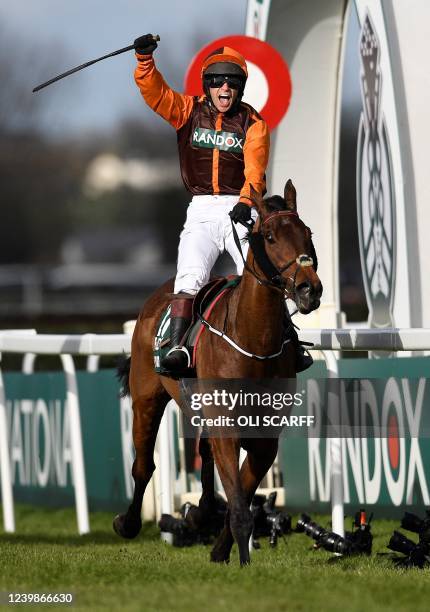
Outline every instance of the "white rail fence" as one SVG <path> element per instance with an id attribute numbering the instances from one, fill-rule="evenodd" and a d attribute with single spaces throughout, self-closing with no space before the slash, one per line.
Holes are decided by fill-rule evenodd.
<path id="1" fill-rule="evenodd" d="M 126 334 L 98 335 L 94 334 L 74 335 L 38 335 L 34 330 L 0 331 L 0 353 L 18 353 L 23 355 L 23 373 L 32 373 L 36 355 L 60 355 L 66 379 L 67 395 L 70 414 L 71 434 L 72 468 L 78 528 L 80 535 L 90 531 L 82 440 L 76 377 L 73 355 L 87 356 L 87 371 L 96 371 L 98 363 L 98 356 L 129 353 L 131 349 L 131 336 Z M 335 351 L 421 351 L 430 350 L 430 329 L 393 329 L 380 330 L 368 329 L 307 329 L 300 332 L 301 340 L 314 343 L 312 350 L 320 350 L 326 362 L 329 377 L 338 377 L 338 363 Z M 0 470 L 4 528 L 6 532 L 15 532 L 15 525 L 5 397 L 2 375 L 0 368 Z M 170 451 L 172 435 L 172 412 L 167 410 L 160 427 L 159 437 L 160 461 L 161 512 L 172 513 L 172 455 Z M 334 532 L 344 536 L 343 482 L 342 477 L 343 461 L 341 439 L 330 438 L 332 527 Z"/>

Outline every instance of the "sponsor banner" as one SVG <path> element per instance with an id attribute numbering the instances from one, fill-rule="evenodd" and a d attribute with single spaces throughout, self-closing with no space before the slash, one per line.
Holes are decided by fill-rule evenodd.
<path id="1" fill-rule="evenodd" d="M 45 506 L 72 506 L 75 502 L 73 482 L 69 411 L 63 372 L 26 374 L 16 373 L 3 373 L 5 391 L 12 478 L 15 501 Z M 129 399 L 119 399 L 119 388 L 114 371 L 101 371 L 96 373 L 78 372 L 77 376 L 87 492 L 90 510 L 112 509 L 117 511 L 127 506 L 132 496 L 133 488 L 131 469 L 133 460 L 132 441 L 132 413 Z"/>
<path id="2" fill-rule="evenodd" d="M 404 438 L 430 438 L 430 413 L 423 414 L 422 406 L 426 398 L 427 378 L 412 379 L 388 377 L 388 379 L 360 378 L 313 378 L 300 386 L 295 379 L 225 379 L 221 380 L 185 379 L 180 381 L 182 404 L 185 408 L 183 436 L 194 438 L 200 434 L 201 429 L 211 437 L 229 437 L 239 435 L 246 438 L 290 437 L 317 438 L 340 438 L 387 439 L 391 466 L 397 467 Z M 402 407 L 402 396 L 405 402 L 406 419 Z M 414 405 L 412 397 L 417 398 Z"/>
<path id="3" fill-rule="evenodd" d="M 360 435 L 354 430 L 341 440 L 344 462 L 343 481 L 347 511 L 354 511 L 362 505 L 374 510 L 377 516 L 399 516 L 404 509 L 422 513 L 422 505 L 430 505 L 430 440 L 424 436 L 430 425 L 430 385 L 428 381 L 429 358 L 372 360 L 352 359 L 340 360 L 340 375 L 348 379 L 360 377 L 362 386 L 359 393 L 347 393 L 348 420 L 340 419 L 347 425 L 354 414 L 357 423 L 377 421 L 385 434 L 380 438 Z M 15 373 L 4 373 L 12 477 L 16 501 L 45 506 L 73 506 L 74 500 L 69 414 L 63 372 L 26 375 Z M 133 460 L 132 439 L 132 413 L 129 400 L 120 399 L 114 370 L 95 373 L 77 372 L 85 470 L 90 510 L 107 509 L 117 511 L 127 506 L 133 491 L 131 469 Z M 288 431 L 304 428 L 309 434 L 289 435 L 281 439 L 280 456 L 285 482 L 288 509 L 300 511 L 328 511 L 330 506 L 330 438 L 317 437 L 321 434 L 306 423 L 295 423 Z M 292 415 L 315 416 L 324 406 L 324 399 L 333 389 L 324 378 L 327 374 L 323 362 L 316 362 L 308 375 L 300 375 L 296 389 L 290 391 L 264 387 L 259 389 L 262 400 L 271 392 L 271 413 L 279 419 L 281 404 L 286 404 Z M 193 414 L 201 415 L 207 389 L 189 388 L 195 393 Z M 339 390 L 348 383 L 339 381 Z"/>
<path id="4" fill-rule="evenodd" d="M 422 511 L 423 506 L 430 506 L 430 441 L 428 437 L 430 414 L 424 408 L 430 405 L 430 387 L 428 377 L 428 359 L 424 358 L 397 359 L 383 359 L 376 361 L 353 359 L 340 361 L 340 374 L 346 376 L 360 376 L 362 387 L 359 393 L 350 395 L 349 400 L 356 402 L 347 408 L 354 415 L 357 423 L 373 421 L 379 423 L 383 436 L 364 436 L 352 431 L 349 437 L 345 432 L 342 439 L 344 500 L 347 505 L 347 511 L 352 512 L 362 505 L 375 511 L 377 516 L 398 517 L 405 510 Z M 308 440 L 289 438 L 281 441 L 281 453 L 288 508 L 301 511 L 330 511 L 330 438 L 309 437 Z M 319 414 L 325 408 L 324 403 L 336 399 L 325 395 L 324 382 L 314 378 L 301 376 L 300 381 L 307 391 L 306 414 L 311 415 Z"/>

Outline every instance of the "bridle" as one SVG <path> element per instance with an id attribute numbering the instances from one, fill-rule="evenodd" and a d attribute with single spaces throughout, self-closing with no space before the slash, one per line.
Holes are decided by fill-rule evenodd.
<path id="1" fill-rule="evenodd" d="M 259 284 L 270 288 L 283 294 L 285 298 L 295 299 L 297 287 L 296 283 L 297 275 L 300 269 L 304 267 L 314 267 L 315 262 L 311 256 L 307 254 L 301 254 L 296 257 L 289 260 L 286 264 L 279 268 L 272 263 L 265 249 L 263 230 L 264 225 L 274 218 L 293 216 L 298 217 L 298 213 L 294 211 L 289 211 L 281 210 L 270 213 L 261 223 L 259 230 L 256 232 L 252 232 L 254 221 L 242 224 L 249 230 L 249 245 L 254 257 L 254 263 L 256 262 L 263 273 L 265 278 L 261 278 L 255 269 L 255 265 L 251 268 L 247 263 L 243 255 L 238 235 L 232 220 L 233 237 L 241 255 L 245 269 L 253 275 Z M 285 278 L 281 275 L 294 265 L 296 264 L 295 272 Z"/>
<path id="2" fill-rule="evenodd" d="M 275 217 L 294 215 L 298 217 L 297 213 L 293 211 L 277 211 L 269 214 L 261 224 L 258 232 L 252 232 L 254 221 L 242 224 L 249 230 L 249 243 L 255 259 L 266 278 L 262 278 L 257 274 L 256 270 L 249 267 L 244 257 L 234 222 L 232 220 L 232 228 L 234 240 L 243 260 L 244 266 L 256 279 L 259 284 L 273 289 L 282 294 L 283 298 L 295 299 L 296 293 L 296 279 L 298 271 L 301 267 L 314 266 L 314 259 L 306 254 L 302 254 L 289 261 L 279 269 L 272 263 L 265 250 L 262 229 L 265 223 Z M 278 351 L 268 355 L 258 355 L 246 350 L 231 339 L 225 332 L 225 325 L 222 331 L 214 328 L 202 314 L 198 313 L 199 318 L 204 327 L 214 334 L 220 337 L 237 351 L 243 355 L 258 361 L 264 361 L 274 359 L 282 355 L 286 345 L 291 341 L 292 337 L 288 330 L 295 327 L 287 308 L 286 313 L 288 320 L 288 328 L 283 337 Z M 295 262 L 297 266 L 293 275 L 286 278 L 282 278 L 282 273 L 289 269 Z M 287 283 L 289 279 L 292 283 L 292 291 L 288 290 Z"/>

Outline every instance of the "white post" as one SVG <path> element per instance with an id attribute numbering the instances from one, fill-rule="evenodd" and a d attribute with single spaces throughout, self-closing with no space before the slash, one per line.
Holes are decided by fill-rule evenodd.
<path id="1" fill-rule="evenodd" d="M 345 536 L 344 527 L 344 505 L 343 482 L 343 463 L 341 438 L 333 438 L 330 438 L 330 450 L 331 472 L 330 476 L 332 515 L 332 528 L 333 532 L 343 537 Z M 322 350 L 326 362 L 329 378 L 338 378 L 338 363 L 335 353 L 330 350 Z M 336 400 L 340 412 L 340 398 L 337 397 Z M 340 417 L 338 425 L 340 428 Z"/>
<path id="2" fill-rule="evenodd" d="M 9 449 L 6 412 L 5 397 L 2 374 L 0 368 L 0 461 L 1 483 L 1 488 L 3 512 L 4 531 L 11 533 L 15 532 L 15 525 L 11 476 Z M 1 352 L 0 355 L 1 360 Z"/>
<path id="3" fill-rule="evenodd" d="M 75 368 L 72 356 L 69 354 L 62 354 L 61 358 L 66 379 L 67 395 L 67 401 L 70 423 L 71 446 L 72 456 L 72 466 L 74 483 L 78 530 L 81 535 L 90 532 L 89 521 L 84 462 L 78 393 Z"/>
<path id="4" fill-rule="evenodd" d="M 98 371 L 99 367 L 100 355 L 89 355 L 87 358 L 87 363 L 86 368 L 87 372 L 89 372 L 93 373 Z"/>
<path id="5" fill-rule="evenodd" d="M 34 371 L 34 365 L 36 357 L 36 353 L 25 353 L 22 363 L 22 372 L 25 374 L 32 374 Z"/>
<path id="6" fill-rule="evenodd" d="M 182 411 L 176 402 L 172 402 L 172 410 L 177 422 L 178 443 L 179 459 L 179 463 L 180 469 L 178 477 L 179 493 L 186 493 L 187 489 L 187 482 L 186 461 L 184 437 L 182 415 Z M 174 451 L 173 422 L 172 423 L 171 438 L 171 447 L 173 453 Z M 174 480 L 176 479 L 175 466 L 172 464 L 172 472 Z M 173 494 L 177 493 L 176 488 Z"/>
<path id="7" fill-rule="evenodd" d="M 170 432 L 172 428 L 172 409 L 169 401 L 166 407 L 160 424 L 159 433 L 160 467 L 160 486 L 161 508 L 161 513 L 168 514 L 172 514 L 174 510 L 173 505 L 172 471 L 171 466 L 171 437 Z M 173 534 L 162 532 L 160 537 L 167 543 L 172 544 L 173 540 Z"/>

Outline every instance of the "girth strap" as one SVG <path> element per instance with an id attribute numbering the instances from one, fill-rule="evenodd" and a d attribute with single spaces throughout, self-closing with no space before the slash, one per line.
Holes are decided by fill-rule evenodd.
<path id="1" fill-rule="evenodd" d="M 215 328 L 199 313 L 199 318 L 201 322 L 205 327 L 209 331 L 214 334 L 218 336 L 227 342 L 231 346 L 240 353 L 244 355 L 253 359 L 261 361 L 271 359 L 278 357 L 283 353 L 285 345 L 292 340 L 289 338 L 285 338 L 282 343 L 279 350 L 275 353 L 268 355 L 257 355 L 245 350 L 236 343 L 223 332 L 220 331 Z"/>

